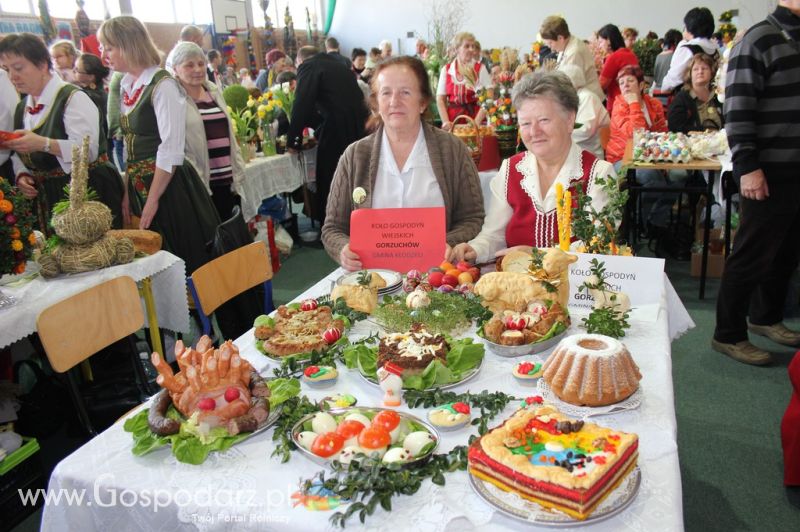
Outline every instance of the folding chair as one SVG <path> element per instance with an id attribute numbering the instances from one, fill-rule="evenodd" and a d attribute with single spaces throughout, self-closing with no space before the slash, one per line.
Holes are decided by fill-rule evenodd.
<path id="1" fill-rule="evenodd" d="M 274 311 L 271 280 L 273 276 L 270 257 L 266 244 L 261 240 L 239 248 L 207 263 L 196 270 L 187 281 L 203 326 L 203 334 L 210 335 L 212 329 L 210 317 L 222 304 L 245 291 L 261 283 L 264 284 L 265 297 L 264 304 L 265 314 Z"/>
<path id="2" fill-rule="evenodd" d="M 75 376 L 70 370 L 96 353 L 114 343 L 128 337 L 134 370 L 142 389 L 147 390 L 147 381 L 132 335 L 143 327 L 144 317 L 137 285 L 131 277 L 123 276 L 105 282 L 70 297 L 43 310 L 37 318 L 38 335 L 51 365 L 56 372 L 67 374 L 70 393 L 77 409 L 80 422 L 91 435 L 96 434 Z M 137 400 L 141 401 L 146 394 L 142 393 Z"/>

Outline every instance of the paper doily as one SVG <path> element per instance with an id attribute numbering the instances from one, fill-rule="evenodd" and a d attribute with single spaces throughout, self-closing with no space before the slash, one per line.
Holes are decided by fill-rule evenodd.
<path id="1" fill-rule="evenodd" d="M 629 397 L 621 402 L 606 406 L 599 407 L 579 406 L 562 401 L 552 390 L 548 384 L 543 379 L 539 379 L 537 386 L 538 391 L 546 403 L 550 403 L 563 413 L 576 418 L 585 418 L 597 416 L 623 411 L 636 409 L 640 406 L 643 395 L 641 386 Z"/>

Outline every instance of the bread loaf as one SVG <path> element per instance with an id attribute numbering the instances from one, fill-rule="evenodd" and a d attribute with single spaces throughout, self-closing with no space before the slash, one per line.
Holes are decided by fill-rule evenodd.
<path id="1" fill-rule="evenodd" d="M 121 238 L 128 237 L 134 244 L 135 251 L 151 255 L 161 250 L 162 244 L 162 239 L 160 234 L 156 232 L 148 230 L 130 229 L 122 230 L 108 230 L 107 235 L 117 238 Z"/>

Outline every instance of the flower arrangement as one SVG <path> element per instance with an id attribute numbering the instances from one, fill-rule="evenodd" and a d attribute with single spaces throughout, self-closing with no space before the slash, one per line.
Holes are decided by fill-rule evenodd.
<path id="1" fill-rule="evenodd" d="M 490 125 L 497 130 L 508 130 L 517 128 L 517 120 L 516 109 L 513 107 L 511 99 L 511 88 L 514 82 L 514 76 L 512 72 L 505 71 L 499 74 L 498 81 L 499 85 L 495 87 L 487 89 L 478 89 L 477 96 L 480 105 L 486 112 Z"/>
<path id="2" fill-rule="evenodd" d="M 733 40 L 737 32 L 737 27 L 733 23 L 733 17 L 734 15 L 731 9 L 722 13 L 719 18 L 720 23 L 718 30 L 722 35 L 723 41 L 726 45 Z"/>
<path id="3" fill-rule="evenodd" d="M 0 274 L 19 274 L 25 272 L 26 262 L 31 256 L 32 250 L 37 241 L 33 232 L 34 216 L 32 212 L 31 203 L 5 179 L 0 178 Z"/>
<path id="4" fill-rule="evenodd" d="M 250 142 L 256 136 L 258 125 L 258 119 L 256 105 L 256 101 L 251 96 L 244 107 L 237 109 L 229 106 L 227 109 L 231 120 L 234 133 L 240 142 Z"/>
<path id="5" fill-rule="evenodd" d="M 272 126 L 273 121 L 276 119 L 280 108 L 273 99 L 273 95 L 270 90 L 260 96 L 255 101 L 257 105 L 256 110 L 256 115 L 258 119 L 258 126 L 257 133 L 262 143 L 262 151 L 264 155 L 268 156 L 277 154 L 275 141 Z"/>
<path id="6" fill-rule="evenodd" d="M 607 55 L 605 51 L 602 47 L 595 33 L 590 40 L 588 45 L 593 55 L 595 67 L 599 73 L 602 69 L 606 55 Z"/>
<path id="7" fill-rule="evenodd" d="M 292 111 L 295 98 L 295 94 L 289 82 L 285 82 L 284 84 L 273 86 L 270 90 L 272 100 L 276 106 L 282 109 L 289 119 L 291 119 Z"/>
<path id="8" fill-rule="evenodd" d="M 654 72 L 654 66 L 656 57 L 661 53 L 661 46 L 659 45 L 657 40 L 649 39 L 638 39 L 633 46 L 633 51 L 636 56 L 645 76 L 653 76 Z"/>

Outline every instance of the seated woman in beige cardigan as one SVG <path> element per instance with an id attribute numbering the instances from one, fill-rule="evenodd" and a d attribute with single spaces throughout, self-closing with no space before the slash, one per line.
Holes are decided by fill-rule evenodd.
<path id="1" fill-rule="evenodd" d="M 322 234 L 322 241 L 329 255 L 348 271 L 362 268 L 359 256 L 349 249 L 350 215 L 354 208 L 402 208 L 445 207 L 447 254 L 451 246 L 474 238 L 480 230 L 484 219 L 483 199 L 477 170 L 465 145 L 458 138 L 421 121 L 433 97 L 425 67 L 419 59 L 406 56 L 392 57 L 379 65 L 374 73 L 371 101 L 376 113 L 372 118 L 380 125 L 375 132 L 363 139 L 350 145 L 340 159 L 332 182 Z M 353 192 L 358 186 L 366 191 L 366 201 L 354 206 Z"/>

